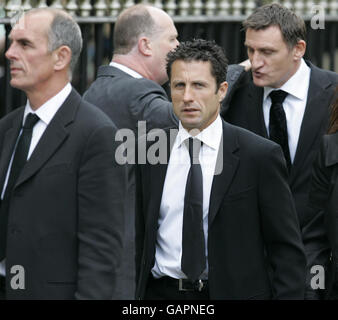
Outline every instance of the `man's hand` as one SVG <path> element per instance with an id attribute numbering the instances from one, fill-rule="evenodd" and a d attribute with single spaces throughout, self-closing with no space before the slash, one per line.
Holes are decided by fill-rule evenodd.
<path id="1" fill-rule="evenodd" d="M 251 64 L 249 59 L 246 60 L 238 64 L 242 66 L 245 68 L 245 71 L 249 71 L 251 68 Z"/>

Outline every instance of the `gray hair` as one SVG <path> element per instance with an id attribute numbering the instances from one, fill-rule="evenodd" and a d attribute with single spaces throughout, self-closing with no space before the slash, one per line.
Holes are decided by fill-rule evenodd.
<path id="1" fill-rule="evenodd" d="M 81 30 L 79 26 L 72 17 L 72 16 L 62 10 L 53 8 L 39 8 L 30 10 L 25 14 L 32 14 L 40 12 L 50 12 L 53 17 L 47 36 L 48 40 L 48 50 L 53 51 L 62 46 L 66 46 L 70 48 L 71 52 L 70 70 L 70 76 L 74 70 L 82 49 L 82 37 Z"/>
<path id="2" fill-rule="evenodd" d="M 79 26 L 70 15 L 66 14 L 62 11 L 56 11 L 48 33 L 48 46 L 50 51 L 53 51 L 61 46 L 68 46 L 71 50 L 72 54 L 70 64 L 70 68 L 71 72 L 74 70 L 82 49 L 82 37 L 81 30 Z"/>

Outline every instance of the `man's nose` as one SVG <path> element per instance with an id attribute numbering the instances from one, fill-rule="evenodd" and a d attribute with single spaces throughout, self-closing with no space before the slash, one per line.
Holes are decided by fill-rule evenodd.
<path id="1" fill-rule="evenodd" d="M 8 60 L 14 60 L 16 58 L 17 54 L 15 48 L 13 44 L 12 43 L 6 52 L 5 55 Z"/>
<path id="2" fill-rule="evenodd" d="M 193 101 L 193 96 L 190 88 L 188 87 L 186 87 L 184 92 L 183 99 L 184 102 L 189 102 Z"/>
<path id="3" fill-rule="evenodd" d="M 264 61 L 262 57 L 258 52 L 255 52 L 251 55 L 250 60 L 252 67 L 253 70 L 260 68 L 262 65 L 263 67 Z"/>

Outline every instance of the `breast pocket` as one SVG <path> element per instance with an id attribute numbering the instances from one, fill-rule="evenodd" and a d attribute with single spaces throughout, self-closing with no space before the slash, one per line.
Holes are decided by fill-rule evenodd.
<path id="1" fill-rule="evenodd" d="M 253 185 L 242 190 L 235 192 L 231 192 L 226 195 L 224 199 L 224 202 L 231 202 L 245 199 L 246 198 L 251 194 L 254 192 L 255 188 Z"/>
<path id="2" fill-rule="evenodd" d="M 42 175 L 62 174 L 70 174 L 73 172 L 72 165 L 69 163 L 62 163 L 50 166 L 49 166 L 42 168 L 39 174 Z"/>

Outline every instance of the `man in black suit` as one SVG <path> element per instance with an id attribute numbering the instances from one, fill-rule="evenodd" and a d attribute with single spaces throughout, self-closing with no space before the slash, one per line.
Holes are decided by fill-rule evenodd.
<path id="1" fill-rule="evenodd" d="M 147 156 L 147 163 L 137 165 L 136 260 L 138 284 L 136 294 L 136 299 L 302 299 L 304 294 L 305 272 L 305 257 L 296 213 L 287 181 L 287 171 L 281 149 L 278 145 L 243 129 L 228 124 L 219 117 L 220 104 L 227 92 L 226 72 L 227 62 L 223 50 L 212 42 L 201 40 L 182 43 L 168 55 L 167 71 L 169 76 L 174 112 L 180 120 L 178 129 L 166 130 L 167 137 L 163 139 L 163 131 L 145 137 L 148 142 L 146 150 L 139 149 L 138 154 L 144 152 Z M 162 160 L 156 163 L 155 154 Z"/>
<path id="2" fill-rule="evenodd" d="M 148 131 L 154 128 L 164 128 L 177 125 L 178 121 L 172 110 L 172 106 L 165 91 L 161 86 L 167 82 L 168 78 L 165 67 L 167 53 L 178 45 L 177 32 L 172 19 L 164 11 L 149 5 L 138 4 L 125 10 L 119 15 L 114 28 L 114 54 L 110 66 L 101 66 L 98 71 L 97 78 L 84 94 L 84 99 L 94 104 L 106 113 L 111 118 L 118 128 L 142 132 Z M 134 167 L 130 163 L 129 172 L 127 211 L 126 228 L 122 263 L 119 273 L 119 278 L 114 296 L 115 299 L 131 299 L 135 296 L 134 246 L 134 216 L 135 190 Z M 231 81 L 235 83 L 237 78 L 241 76 L 244 68 L 234 64 L 231 69 Z"/>
<path id="3" fill-rule="evenodd" d="M 329 258 L 324 239 L 325 233 L 321 216 L 316 214 L 307 204 L 312 165 L 320 144 L 321 138 L 327 129 L 328 110 L 335 86 L 338 82 L 338 75 L 332 72 L 321 70 L 302 58 L 306 50 L 304 21 L 286 8 L 278 4 L 269 4 L 259 8 L 244 21 L 243 25 L 246 32 L 245 44 L 252 67 L 252 72 L 248 72 L 236 85 L 237 89 L 232 91 L 232 96 L 227 97 L 223 104 L 221 114 L 228 122 L 245 128 L 259 135 L 280 143 L 283 149 L 289 169 L 289 183 L 295 203 L 302 232 L 302 236 L 308 261 L 306 298 L 316 298 L 321 290 L 314 291 L 310 285 L 311 275 L 311 267 L 318 264 L 325 265 L 325 260 Z M 274 103 L 279 91 L 285 100 L 279 104 Z"/>
<path id="4" fill-rule="evenodd" d="M 177 124 L 177 120 L 173 112 L 165 90 L 161 87 L 168 79 L 166 72 L 166 54 L 178 45 L 177 32 L 171 17 L 163 11 L 150 5 L 139 4 L 126 9 L 119 15 L 114 28 L 114 54 L 110 66 L 101 66 L 98 71 L 97 78 L 84 95 L 84 99 L 94 104 L 106 113 L 113 121 L 119 129 L 128 129 L 136 133 L 141 121 L 145 121 L 146 128 L 141 127 L 148 131 L 153 128 L 163 128 Z M 134 168 L 131 163 L 129 169 L 128 198 L 126 202 L 125 237 L 122 263 L 119 272 L 118 280 L 114 299 L 133 299 L 135 294 L 134 238 L 135 187 Z"/>
<path id="5" fill-rule="evenodd" d="M 117 147 L 115 140 L 116 127 L 104 113 L 82 99 L 69 83 L 72 70 L 79 56 L 82 45 L 81 31 L 71 16 L 60 10 L 47 8 L 31 10 L 21 17 L 12 30 L 10 36 L 11 44 L 5 56 L 10 60 L 11 85 L 24 91 L 28 98 L 26 106 L 19 108 L 0 120 L 0 186 L 1 198 L 0 221 L 0 267 L 1 291 L 9 299 L 111 299 L 116 278 L 116 271 L 121 257 L 123 221 L 123 203 L 126 186 L 126 168 L 116 164 L 114 152 Z"/>
<path id="6" fill-rule="evenodd" d="M 114 28 L 114 52 L 112 60 L 109 66 L 101 66 L 98 71 L 97 78 L 84 95 L 85 100 L 95 104 L 107 114 L 114 122 L 118 128 L 128 128 L 136 132 L 138 121 L 146 121 L 147 129 L 166 127 L 177 123 L 167 96 L 162 86 L 168 79 L 165 68 L 166 63 L 165 59 L 168 52 L 178 45 L 176 28 L 170 16 L 162 10 L 149 5 L 139 4 L 126 9 L 119 15 Z"/>

